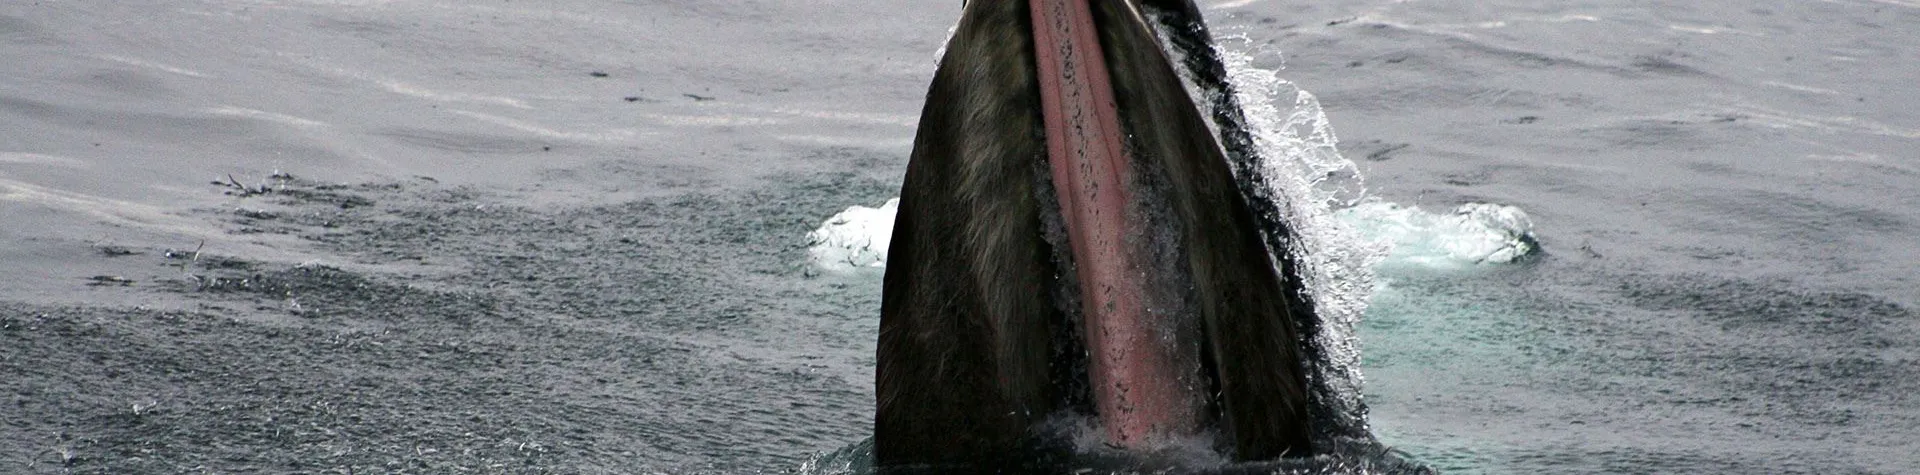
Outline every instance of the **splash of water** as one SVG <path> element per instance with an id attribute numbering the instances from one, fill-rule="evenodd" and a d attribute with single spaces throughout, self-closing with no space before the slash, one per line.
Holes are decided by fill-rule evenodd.
<path id="1" fill-rule="evenodd" d="M 1334 211 L 1363 199 L 1367 190 L 1357 165 L 1340 154 L 1336 134 L 1315 96 L 1279 76 L 1277 71 L 1254 66 L 1255 55 L 1261 53 L 1246 35 L 1224 35 L 1214 47 L 1224 65 L 1260 159 L 1261 177 L 1269 195 L 1286 201 L 1277 205 L 1295 235 L 1286 251 L 1295 256 L 1299 274 L 1321 320 L 1318 333 L 1312 336 L 1323 355 L 1312 375 L 1320 379 L 1315 385 L 1325 388 L 1326 403 L 1342 424 L 1358 434 L 1367 432 L 1366 409 L 1361 397 L 1362 378 L 1356 327 L 1367 306 L 1374 283 L 1373 266 L 1385 256 L 1386 248 L 1357 234 L 1352 226 L 1335 218 Z"/>

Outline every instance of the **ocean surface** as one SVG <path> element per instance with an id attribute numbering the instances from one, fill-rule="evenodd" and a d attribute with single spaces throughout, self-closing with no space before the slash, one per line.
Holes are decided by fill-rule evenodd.
<path id="1" fill-rule="evenodd" d="M 403 317 L 296 319 L 321 296 L 276 295 L 256 305 L 209 306 L 209 294 L 176 291 L 202 253 L 246 260 L 259 269 L 329 268 L 446 293 L 500 298 L 504 322 L 548 322 L 617 345 L 635 341 L 685 354 L 676 368 L 609 372 L 547 360 L 568 382 L 530 387 L 528 406 L 476 406 L 519 434 L 517 454 L 544 432 L 579 432 L 565 447 L 589 458 L 550 463 L 562 473 L 784 472 L 868 436 L 880 270 L 872 230 L 885 229 L 929 78 L 961 2 L 713 0 L 616 2 L 187 0 L 175 2 L 13 1 L 0 4 L 0 306 L 4 318 L 74 308 L 83 327 L 114 333 L 119 311 L 181 313 L 287 330 L 425 329 L 500 346 L 527 328 L 503 323 L 482 338 Z M 1201 3 L 1252 109 L 1267 105 L 1266 149 L 1292 173 L 1342 307 L 1357 319 L 1351 334 L 1373 433 L 1411 459 L 1449 473 L 1920 473 L 1920 91 L 1920 4 L 1909 0 L 1761 2 L 1226 1 Z M 143 455 L 106 449 L 131 434 L 98 419 L 153 401 L 198 428 L 194 397 L 225 397 L 218 387 L 170 391 L 164 378 L 132 396 L 112 377 L 79 375 L 30 393 L 22 382 L 0 412 L 0 464 L 105 470 L 177 455 L 217 471 L 246 471 L 233 457 L 198 459 L 192 447 Z M 324 232 L 282 232 L 233 220 L 291 213 L 244 190 L 292 189 L 295 177 L 371 197 L 345 228 L 379 230 L 446 217 L 487 224 L 426 229 L 393 248 L 371 237 L 345 247 Z M 0 349 L 0 375 L 59 378 L 32 368 L 65 364 L 37 351 Z M 300 441 L 236 436 L 215 445 L 244 459 Z M 522 256 L 566 258 L 525 275 L 488 274 Z M 325 423 L 369 432 L 412 420 L 397 415 Z M 269 361 L 226 370 L 242 381 L 282 373 Z M 596 260 L 595 246 L 616 242 L 638 247 Z"/>

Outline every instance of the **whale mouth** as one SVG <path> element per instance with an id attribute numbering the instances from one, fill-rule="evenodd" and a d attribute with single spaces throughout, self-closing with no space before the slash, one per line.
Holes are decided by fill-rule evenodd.
<path id="1" fill-rule="evenodd" d="M 1047 165 L 1071 264 L 1071 285 L 1078 296 L 1079 336 L 1084 348 L 1088 405 L 1110 444 L 1131 452 L 1151 452 L 1216 430 L 1223 452 L 1258 459 L 1307 454 L 1302 358 L 1291 320 L 1300 302 L 1289 302 L 1280 265 L 1259 234 L 1217 140 L 1138 5 L 1120 0 L 1029 0 Z"/>
<path id="2" fill-rule="evenodd" d="M 1111 78 L 1089 4 L 1084 0 L 1031 0 L 1034 43 L 1049 168 L 1075 269 L 1092 404 L 1110 442 L 1126 449 L 1145 449 L 1151 444 L 1199 432 L 1206 403 L 1195 390 L 1199 381 L 1199 354 L 1179 351 L 1191 338 L 1160 319 L 1179 316 L 1148 311 L 1149 280 L 1141 277 L 1147 266 L 1132 236 L 1145 226 L 1129 206 L 1137 196 Z"/>

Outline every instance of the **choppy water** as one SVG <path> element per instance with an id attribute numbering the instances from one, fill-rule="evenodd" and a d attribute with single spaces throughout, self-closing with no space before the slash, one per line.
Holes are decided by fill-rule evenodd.
<path id="1" fill-rule="evenodd" d="M 1920 5 L 1904 0 L 1745 2 L 1223 1 L 1202 2 L 1225 47 L 1246 53 L 1245 73 L 1275 73 L 1274 116 L 1290 121 L 1309 90 L 1329 129 L 1269 127 L 1319 153 L 1337 152 L 1366 183 L 1364 197 L 1343 191 L 1318 229 L 1350 229 L 1335 247 L 1393 250 L 1362 270 L 1373 273 L 1354 334 L 1373 432 L 1413 458 L 1451 473 L 1910 473 L 1920 465 L 1920 245 L 1920 94 L 1914 93 Z M 0 298 L 38 302 L 184 306 L 152 295 L 77 291 L 84 276 L 119 271 L 90 258 L 97 243 L 172 243 L 285 262 L 342 260 L 300 244 L 214 230 L 181 210 L 204 205 L 208 180 L 262 182 L 275 170 L 340 182 L 425 175 L 500 192 L 534 208 L 602 203 L 695 190 L 745 194 L 774 177 L 838 175 L 897 183 L 936 51 L 957 14 L 958 2 L 538 2 L 197 2 L 15 2 L 0 4 L 0 264 Z M 867 321 L 818 321 L 817 314 L 877 314 L 878 278 L 829 275 L 772 293 L 778 329 L 744 328 L 690 344 L 722 347 L 770 365 L 795 354 L 857 391 L 871 391 L 871 346 L 779 338 L 791 331 L 871 332 Z M 637 466 L 721 466 L 766 455 L 737 447 L 772 434 L 794 440 L 785 466 L 858 440 L 807 440 L 807 429 L 769 417 L 751 434 L 698 434 L 698 453 L 637 453 Z M 1453 213 L 1470 202 L 1524 209 L 1534 240 L 1519 239 L 1516 215 L 1492 208 Z M 1490 264 L 1516 245 L 1538 246 L 1542 255 L 1511 264 Z M 823 209 L 881 205 L 884 196 L 850 196 Z M 751 404 L 751 387 L 735 399 L 701 404 Z"/>

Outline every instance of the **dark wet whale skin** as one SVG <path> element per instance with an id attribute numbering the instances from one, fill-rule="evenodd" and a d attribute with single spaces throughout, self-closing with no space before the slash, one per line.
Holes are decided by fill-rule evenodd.
<path id="1" fill-rule="evenodd" d="M 875 455 L 879 467 L 977 467 L 1026 465 L 1065 458 L 1065 442 L 1053 438 L 1044 425 L 1050 418 L 1087 413 L 1089 400 L 1073 266 L 1048 177 L 1026 1 L 975 2 L 969 3 L 929 91 L 905 180 L 884 287 L 879 347 Z M 1136 5 L 1096 0 L 1093 5 L 1135 177 L 1133 210 L 1155 229 L 1142 232 L 1134 252 L 1149 256 L 1150 301 L 1205 337 L 1196 347 L 1208 378 L 1200 383 L 1221 453 L 1242 461 L 1312 454 L 1305 359 L 1314 353 L 1298 337 L 1315 324 L 1286 252 L 1275 252 L 1291 235 L 1276 213 L 1235 176 L 1251 159 L 1245 135 L 1225 131 L 1238 126 L 1236 104 L 1209 104 L 1216 117 L 1203 117 L 1173 67 L 1183 67 L 1203 87 L 1225 88 L 1224 72 L 1189 1 L 1147 4 L 1174 18 L 1170 44 L 1187 51 L 1181 64 L 1173 65 Z M 1208 127 L 1207 120 L 1219 122 L 1229 145 L 1223 148 Z"/>

